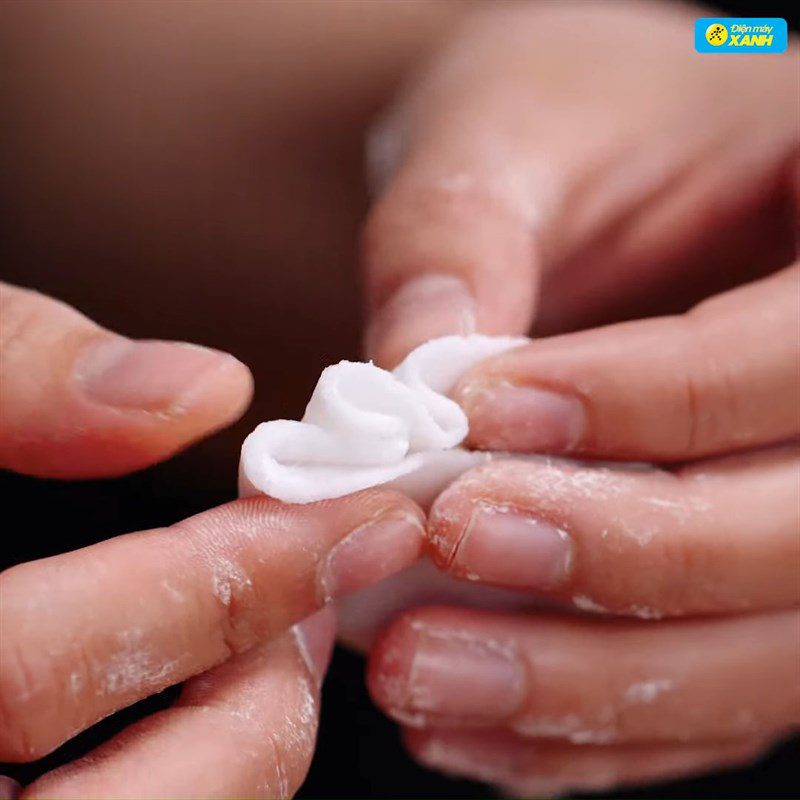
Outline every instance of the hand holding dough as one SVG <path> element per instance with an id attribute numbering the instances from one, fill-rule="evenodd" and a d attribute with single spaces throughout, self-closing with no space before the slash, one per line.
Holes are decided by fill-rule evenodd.
<path id="1" fill-rule="evenodd" d="M 450 336 L 428 342 L 415 350 L 391 373 L 370 363 L 342 361 L 323 370 L 301 421 L 276 420 L 260 424 L 243 442 L 240 467 L 240 494 L 247 495 L 262 493 L 289 503 L 304 503 L 338 497 L 373 486 L 390 483 L 421 501 L 435 494 L 461 472 L 492 457 L 490 453 L 470 451 L 459 446 L 468 433 L 468 420 L 459 406 L 447 396 L 463 373 L 479 361 L 529 341 L 523 338 L 475 336 Z"/>

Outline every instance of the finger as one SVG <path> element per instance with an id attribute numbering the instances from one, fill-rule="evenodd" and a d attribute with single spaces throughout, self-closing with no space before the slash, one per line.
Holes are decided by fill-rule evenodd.
<path id="1" fill-rule="evenodd" d="M 651 291 L 707 255 L 709 236 L 717 251 L 759 214 L 779 194 L 781 212 L 786 206 L 786 163 L 795 149 L 798 117 L 784 99 L 796 93 L 797 75 L 788 59 L 743 62 L 739 85 L 749 112 L 713 103 L 730 81 L 730 71 L 714 63 L 683 59 L 685 30 L 692 17 L 683 9 L 668 6 L 603 8 L 492 4 L 470 15 L 372 133 L 368 143 L 368 160 L 377 181 L 386 186 L 365 223 L 363 260 L 371 323 L 365 340 L 369 356 L 390 367 L 422 340 L 452 332 L 525 333 L 534 315 L 540 272 L 550 277 L 568 266 L 571 272 L 544 297 L 551 321 L 563 308 L 567 322 L 647 286 Z M 785 255 L 791 235 L 780 212 L 767 226 Z M 642 48 L 644 31 L 659 30 L 659 49 Z M 733 177 L 747 153 L 747 187 Z M 574 68 L 588 60 L 601 66 L 594 71 Z M 671 102 L 652 103 L 654 87 Z M 623 66 L 632 59 L 638 64 L 636 75 Z M 687 126 L 686 119 L 702 119 L 702 124 Z M 744 241 L 770 241 L 763 234 Z M 752 125 L 755 106 L 761 125 Z M 767 98 L 762 85 L 775 87 Z M 557 88 L 548 77 L 560 75 Z"/>
<path id="2" fill-rule="evenodd" d="M 483 362 L 462 379 L 455 396 L 470 416 L 470 442 L 478 448 L 511 451 L 569 453 L 612 458 L 676 461 L 775 442 L 800 434 L 800 303 L 800 264 L 777 275 L 704 302 L 684 316 L 632 322 L 534 342 Z"/>
<path id="3" fill-rule="evenodd" d="M 797 570 L 800 557 L 800 450 L 795 445 L 698 464 L 674 474 L 646 467 L 614 468 L 529 460 L 498 460 L 464 474 L 442 493 L 431 508 L 428 524 L 429 547 L 435 563 L 453 577 L 553 596 L 583 609 L 647 617 L 788 607 L 800 603 L 800 587 Z"/>
<path id="4" fill-rule="evenodd" d="M 511 130 L 520 116 L 508 101 L 500 107 L 498 87 L 460 75 L 453 81 L 441 80 L 464 43 L 455 44 L 431 67 L 428 76 L 373 130 L 368 143 L 368 159 L 379 172 L 391 171 L 389 183 L 368 217 L 362 235 L 362 255 L 370 320 L 365 339 L 366 354 L 383 366 L 392 367 L 411 349 L 424 341 L 447 334 L 490 333 L 525 333 L 531 325 L 536 300 L 538 259 L 533 230 L 553 190 L 548 181 L 535 181 L 543 170 L 533 163 Z M 394 152 L 388 165 L 384 163 L 387 144 L 402 140 L 402 153 Z M 472 42 L 481 49 L 469 53 L 477 58 L 493 56 L 485 44 Z"/>
<path id="5" fill-rule="evenodd" d="M 485 585 L 454 580 L 445 573 L 438 571 L 429 559 L 422 559 L 411 567 L 363 590 L 337 601 L 338 630 L 337 635 L 338 641 L 356 652 L 366 653 L 387 623 L 403 611 L 423 605 L 454 605 L 498 611 L 520 611 L 530 607 L 530 596 L 514 590 L 505 590 Z"/>
<path id="6" fill-rule="evenodd" d="M 328 619 L 318 634 L 326 647 L 318 649 L 321 660 L 316 666 L 307 664 L 291 633 L 273 643 L 250 651 L 188 682 L 175 706 L 138 722 L 83 759 L 43 776 L 23 792 L 23 798 L 135 798 L 193 797 L 214 798 L 246 797 L 283 798 L 292 796 L 304 779 L 313 751 L 318 718 L 319 698 L 318 676 L 324 670 L 332 644 L 335 626 Z"/>
<path id="7" fill-rule="evenodd" d="M 15 800 L 20 796 L 21 787 L 19 783 L 13 779 L 7 776 L 0 776 L 0 800 Z"/>
<path id="8" fill-rule="evenodd" d="M 664 622 L 657 625 L 617 620 L 600 622 L 558 617 L 507 615 L 453 608 L 429 608 L 407 613 L 390 626 L 373 651 L 369 667 L 369 688 L 379 706 L 400 722 L 413 727 L 502 727 L 526 737 L 561 740 L 575 744 L 706 742 L 774 735 L 800 723 L 798 612 L 786 611 L 759 616 Z"/>
<path id="9" fill-rule="evenodd" d="M 686 745 L 682 744 L 593 746 L 530 741 L 506 731 L 426 730 L 406 729 L 404 738 L 410 753 L 425 766 L 453 775 L 502 786 L 514 797 L 556 797 L 579 791 L 600 791 L 625 786 L 672 780 L 712 769 L 728 768 L 750 762 L 762 753 L 764 745 L 760 740 L 735 742 Z"/>
<path id="10" fill-rule="evenodd" d="M 450 334 L 466 335 L 478 331 L 489 334 L 520 334 L 527 331 L 532 322 L 536 289 L 535 258 L 528 220 L 519 210 L 490 196 L 492 189 L 478 185 L 457 193 L 444 187 L 447 180 L 409 176 L 398 180 L 372 213 L 365 229 L 363 250 L 372 318 L 364 340 L 367 356 L 386 368 L 394 367 L 410 350 L 428 340 Z M 450 168 L 456 176 L 460 168 L 454 163 Z"/>
<path id="11" fill-rule="evenodd" d="M 45 477 L 97 477 L 123 473 L 162 460 L 195 440 L 236 420 L 249 403 L 253 385 L 248 368 L 227 354 L 185 343 L 157 341 L 133 341 L 103 329 L 70 307 L 32 291 L 0 284 L 0 416 L 4 425 L 0 439 L 0 467 Z"/>
<path id="12" fill-rule="evenodd" d="M 238 501 L 191 518 L 173 527 L 117 537 L 85 549 L 12 568 L 0 576 L 0 625 L 3 635 L 0 693 L 0 755 L 4 760 L 28 760 L 44 755 L 69 737 L 117 709 L 211 667 L 270 638 L 333 599 L 396 572 L 418 559 L 422 538 L 421 512 L 410 501 L 396 493 L 373 490 L 337 500 L 293 507 L 265 498 Z"/>

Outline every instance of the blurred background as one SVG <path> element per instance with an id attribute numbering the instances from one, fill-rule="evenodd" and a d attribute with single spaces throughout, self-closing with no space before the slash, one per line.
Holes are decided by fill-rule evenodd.
<path id="1" fill-rule="evenodd" d="M 67 484 L 0 475 L 8 525 L 2 548 L 3 567 L 83 546 L 123 532 L 166 524 L 234 497 L 239 443 L 263 419 L 299 415 L 322 367 L 342 358 L 359 356 L 360 317 L 356 250 L 357 232 L 368 205 L 362 170 L 363 133 L 410 65 L 417 64 L 471 4 L 470 0 L 268 0 L 264 2 L 5 0 L 0 7 L 0 202 L 0 268 L 4 280 L 37 289 L 73 304 L 98 322 L 133 337 L 186 339 L 232 352 L 254 370 L 257 392 L 253 407 L 238 425 L 165 464 L 117 481 Z M 338 650 L 327 683 L 318 752 L 301 797 L 490 797 L 485 786 L 453 781 L 417 767 L 404 754 L 394 726 L 373 708 L 364 690 L 362 659 Z M 793 747 L 788 744 L 751 769 L 613 796 L 796 797 Z M 39 763 L 2 768 L 24 782 L 84 752 L 133 719 L 170 702 L 176 692 L 167 691 L 105 721 Z M 769 3 L 725 3 L 718 7 L 733 14 L 782 15 Z M 689 306 L 694 298 L 674 298 L 675 307 Z"/>

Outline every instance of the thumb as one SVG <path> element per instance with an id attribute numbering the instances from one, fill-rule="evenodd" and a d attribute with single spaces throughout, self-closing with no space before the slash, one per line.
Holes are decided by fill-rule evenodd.
<path id="1" fill-rule="evenodd" d="M 44 477 L 71 478 L 101 477 L 127 472 L 162 460 L 195 440 L 235 420 L 247 406 L 252 390 L 249 370 L 232 356 L 213 350 L 177 342 L 133 341 L 101 328 L 70 307 L 35 292 L 0 283 L 0 467 Z"/>
<path id="2" fill-rule="evenodd" d="M 362 262 L 365 273 L 368 321 L 365 344 L 368 356 L 384 366 L 392 367 L 414 347 L 436 336 L 476 332 L 511 335 L 526 333 L 532 324 L 537 298 L 544 232 L 559 204 L 560 188 L 556 185 L 551 137 L 540 125 L 541 107 L 533 119 L 528 101 L 534 80 L 518 57 L 509 57 L 509 26 L 514 27 L 514 15 L 490 10 L 469 17 L 430 65 L 372 130 L 367 141 L 367 168 L 373 183 L 382 191 L 366 221 L 362 238 Z"/>
<path id="3" fill-rule="evenodd" d="M 536 320 L 557 328 L 570 327 L 628 299 L 645 298 L 682 274 L 710 271 L 710 252 L 728 274 L 740 257 L 749 264 L 764 242 L 785 251 L 785 233 L 776 235 L 774 222 L 758 226 L 771 197 L 782 201 L 786 160 L 797 144 L 796 75 L 792 58 L 761 59 L 744 55 L 732 66 L 711 58 L 691 58 L 686 44 L 694 17 L 688 9 L 660 4 L 529 4 L 491 4 L 467 16 L 449 43 L 375 129 L 368 141 L 368 164 L 383 189 L 364 226 L 363 249 L 368 318 L 366 350 L 380 364 L 392 366 L 423 340 L 451 333 L 522 334 L 529 330 L 536 310 L 540 279 L 545 281 L 546 304 Z M 716 101 L 730 86 L 732 67 L 747 106 Z"/>
<path id="4" fill-rule="evenodd" d="M 383 366 L 393 367 L 413 348 L 432 337 L 480 331 L 489 334 L 526 333 L 532 323 L 537 291 L 538 256 L 533 236 L 540 206 L 546 202 L 546 190 L 521 163 L 520 153 L 497 152 L 487 131 L 458 121 L 469 109 L 459 107 L 468 100 L 458 97 L 449 108 L 440 108 L 415 132 L 388 187 L 368 217 L 362 236 L 362 262 L 364 267 L 369 321 L 364 345 L 368 356 Z M 368 158 L 379 159 L 386 142 L 396 135 L 397 114 L 391 115 L 374 130 L 368 142 Z"/>

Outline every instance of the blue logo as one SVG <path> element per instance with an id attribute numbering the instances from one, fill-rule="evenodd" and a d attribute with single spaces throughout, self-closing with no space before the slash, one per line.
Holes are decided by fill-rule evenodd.
<path id="1" fill-rule="evenodd" d="M 786 51 L 788 36 L 786 19 L 778 18 L 711 17 L 697 19 L 695 23 L 694 36 L 695 50 L 700 53 L 782 53 Z"/>

